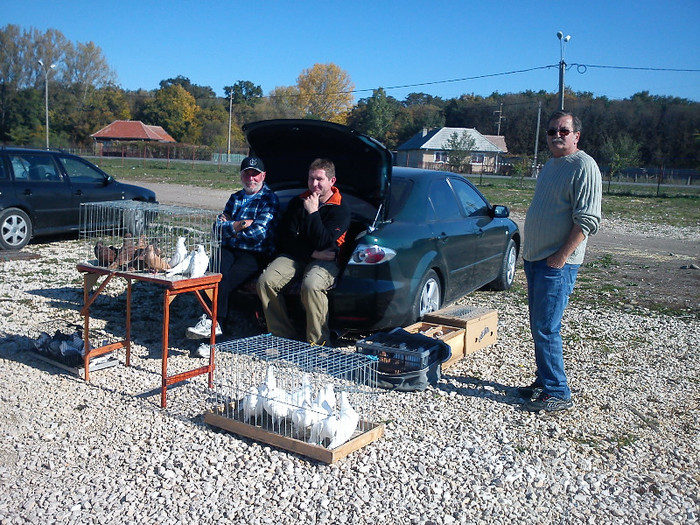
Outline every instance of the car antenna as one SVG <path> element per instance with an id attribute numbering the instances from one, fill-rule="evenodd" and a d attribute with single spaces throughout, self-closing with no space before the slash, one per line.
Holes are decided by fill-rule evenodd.
<path id="1" fill-rule="evenodd" d="M 383 203 L 380 203 L 377 212 L 373 221 L 371 225 L 367 228 L 367 233 L 371 233 L 376 230 L 377 226 L 376 227 L 378 220 L 379 222 L 379 217 L 383 207 Z"/>

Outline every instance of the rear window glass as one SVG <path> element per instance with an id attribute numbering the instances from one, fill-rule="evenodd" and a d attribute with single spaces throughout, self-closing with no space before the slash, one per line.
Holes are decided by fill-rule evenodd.
<path id="1" fill-rule="evenodd" d="M 44 154 L 23 153 L 10 155 L 10 162 L 14 174 L 15 180 L 23 180 L 35 182 L 60 181 L 60 176 L 56 166 L 51 156 Z"/>
<path id="2" fill-rule="evenodd" d="M 407 201 L 413 186 L 413 180 L 408 179 L 396 178 L 392 178 L 391 189 L 388 212 L 388 219 L 393 219 L 401 212 Z"/>

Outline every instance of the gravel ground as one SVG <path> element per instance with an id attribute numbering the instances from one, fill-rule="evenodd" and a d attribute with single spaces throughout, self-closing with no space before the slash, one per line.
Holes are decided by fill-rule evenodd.
<path id="1" fill-rule="evenodd" d="M 325 465 L 207 426 L 202 415 L 214 402 L 203 375 L 168 390 L 168 409 L 160 409 L 160 336 L 162 289 L 146 283 L 134 283 L 132 367 L 119 366 L 92 373 L 90 383 L 34 358 L 29 350 L 41 331 L 68 333 L 82 326 L 82 280 L 75 267 L 86 252 L 76 240 L 29 245 L 39 259 L 3 261 L 0 288 L 0 485 L 0 524 L 223 523 L 409 523 L 432 524 L 467 523 L 525 524 L 584 523 L 698 523 L 700 484 L 700 323 L 696 316 L 674 317 L 643 310 L 625 311 L 585 302 L 570 305 L 564 321 L 565 355 L 576 407 L 555 416 L 521 411 L 512 388 L 532 381 L 533 359 L 521 270 L 513 290 L 503 293 L 476 292 L 459 303 L 498 309 L 498 343 L 451 366 L 437 386 L 417 393 L 381 392 L 371 413 L 386 424 L 385 436 L 334 464 Z M 92 309 L 91 325 L 97 340 L 123 337 L 124 285 L 114 281 Z M 191 343 L 182 337 L 185 328 L 200 312 L 195 300 L 181 295 L 172 305 L 171 367 L 192 368 Z M 252 335 L 256 329 L 241 315 L 238 325 L 240 335 Z M 685 239 L 700 242 L 697 233 Z M 671 229 L 654 233 L 666 237 Z"/>

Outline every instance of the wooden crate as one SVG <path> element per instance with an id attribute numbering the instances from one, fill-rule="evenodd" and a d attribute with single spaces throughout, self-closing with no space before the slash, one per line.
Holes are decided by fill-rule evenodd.
<path id="1" fill-rule="evenodd" d="M 423 318 L 424 322 L 440 323 L 449 326 L 464 328 L 465 332 L 464 351 L 465 355 L 472 353 L 491 345 L 497 341 L 498 314 L 496 310 L 483 308 L 456 306 L 443 309 L 427 314 Z"/>
<path id="2" fill-rule="evenodd" d="M 292 452 L 328 464 L 332 464 L 368 444 L 382 437 L 384 433 L 384 423 L 377 424 L 361 421 L 358 427 L 368 429 L 339 446 L 333 449 L 314 444 L 266 430 L 260 427 L 230 418 L 225 416 L 225 406 L 220 406 L 204 413 L 204 419 L 205 423 L 250 439 Z"/>
<path id="3" fill-rule="evenodd" d="M 403 329 L 411 333 L 418 333 L 441 340 L 449 345 L 451 349 L 451 358 L 440 366 L 442 370 L 446 369 L 457 361 L 463 358 L 465 354 L 465 329 L 445 324 L 438 324 L 422 321 L 424 322 L 418 322 Z"/>

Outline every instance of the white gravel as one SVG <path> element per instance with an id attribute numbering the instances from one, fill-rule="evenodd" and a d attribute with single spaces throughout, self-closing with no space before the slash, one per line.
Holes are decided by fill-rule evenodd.
<path id="1" fill-rule="evenodd" d="M 533 360 L 521 271 L 515 289 L 506 293 L 475 293 L 460 302 L 499 310 L 498 344 L 469 356 L 448 370 L 439 386 L 420 393 L 382 393 L 375 408 L 379 419 L 387 422 L 385 436 L 332 465 L 325 465 L 206 426 L 202 416 L 212 400 L 203 375 L 168 390 L 168 409 L 160 409 L 160 337 L 162 292 L 157 286 L 135 283 L 132 368 L 120 366 L 92 373 L 90 383 L 34 358 L 28 351 L 39 332 L 70 331 L 82 325 L 82 279 L 75 267 L 84 252 L 75 240 L 31 245 L 24 250 L 41 254 L 41 259 L 1 262 L 0 297 L 0 524 L 223 523 L 397 523 L 444 524 L 461 523 L 532 524 L 587 523 L 698 523 L 700 487 L 700 322 L 650 313 L 627 313 L 594 306 L 570 307 L 565 318 L 566 361 L 576 404 L 574 410 L 556 415 L 531 414 L 520 410 L 511 388 L 532 381 Z M 97 338 L 115 339 L 123 335 L 124 287 L 116 281 L 96 303 L 91 320 Z M 172 304 L 172 367 L 192 367 L 191 344 L 179 334 L 200 312 L 195 300 L 180 296 Z"/>

